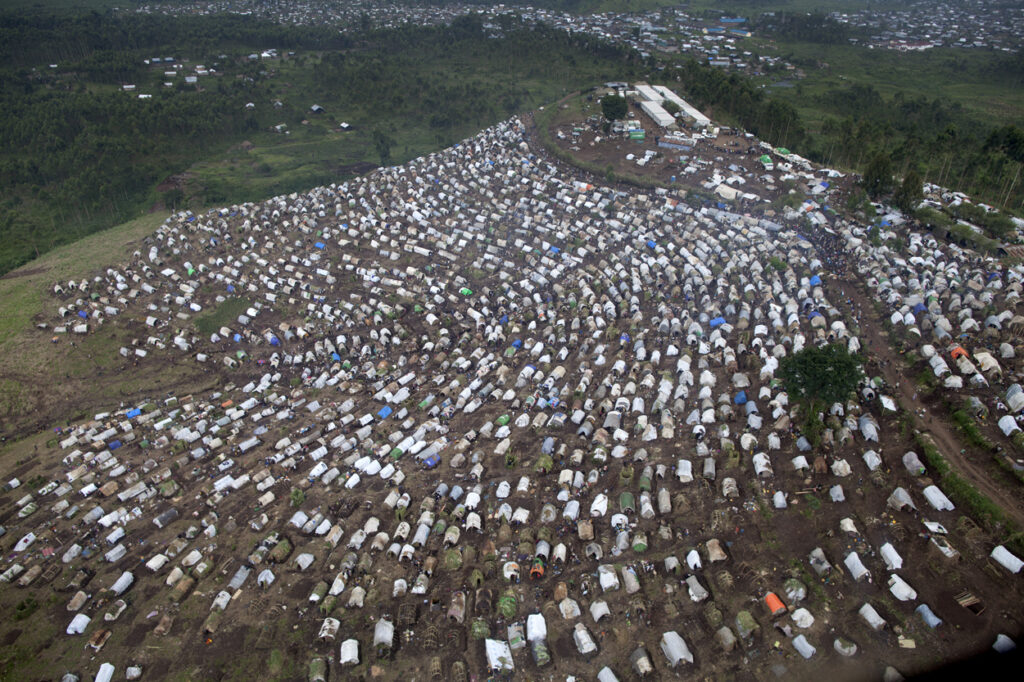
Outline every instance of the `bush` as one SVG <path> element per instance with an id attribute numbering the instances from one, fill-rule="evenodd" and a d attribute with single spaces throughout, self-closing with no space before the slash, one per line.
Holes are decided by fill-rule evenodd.
<path id="1" fill-rule="evenodd" d="M 33 614 L 37 609 L 39 605 L 33 596 L 29 596 L 17 604 L 15 608 L 14 619 L 17 621 L 23 620 Z"/>
<path id="2" fill-rule="evenodd" d="M 953 412 L 952 417 L 954 422 L 965 439 L 970 445 L 988 450 L 994 450 L 994 445 L 981 432 L 973 418 L 965 411 L 961 409 Z"/>

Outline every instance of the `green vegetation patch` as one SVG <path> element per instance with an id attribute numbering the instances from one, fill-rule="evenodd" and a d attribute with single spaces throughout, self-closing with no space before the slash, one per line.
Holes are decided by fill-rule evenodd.
<path id="1" fill-rule="evenodd" d="M 952 411 L 952 419 L 955 424 L 967 443 L 973 446 L 981 448 L 987 451 L 994 449 L 994 444 L 982 433 L 974 419 L 963 409 Z"/>
<path id="2" fill-rule="evenodd" d="M 112 263 L 111 259 L 127 252 L 145 236 L 151 233 L 167 217 L 165 212 L 156 212 L 78 241 L 73 245 L 64 246 L 47 254 L 29 267 L 0 279 L 0 347 L 9 347 L 9 342 L 30 327 L 35 316 L 42 314 L 50 321 L 50 313 L 56 313 L 59 300 L 48 295 L 53 283 L 67 284 L 69 280 L 79 280 Z M 19 360 L 23 364 L 26 358 L 20 355 Z"/>
<path id="3" fill-rule="evenodd" d="M 233 297 L 224 300 L 211 312 L 196 319 L 195 323 L 198 330 L 205 335 L 211 335 L 219 332 L 221 327 L 230 327 L 237 323 L 237 317 L 243 314 L 252 305 L 248 298 L 241 297 Z"/>

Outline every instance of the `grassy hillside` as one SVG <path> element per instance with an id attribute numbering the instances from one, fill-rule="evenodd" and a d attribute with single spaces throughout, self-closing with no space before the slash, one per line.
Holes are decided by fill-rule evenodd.
<path id="1" fill-rule="evenodd" d="M 130 343 L 130 333 L 123 325 L 108 325 L 78 341 L 62 334 L 57 343 L 51 342 L 51 331 L 35 328 L 38 321 L 53 323 L 59 303 L 51 294 L 54 283 L 81 279 L 123 259 L 125 254 L 141 248 L 143 238 L 154 230 L 166 217 L 166 213 L 155 213 L 57 248 L 31 263 L 0 278 L 0 354 L 18 361 L 4 363 L 0 370 L 0 435 L 7 438 L 64 423 L 94 405 L 109 405 L 133 397 L 163 392 L 174 386 L 199 386 L 211 380 L 200 368 L 190 366 L 162 367 L 150 365 L 136 371 L 123 371 L 124 359 L 117 354 L 118 347 Z"/>
<path id="2" fill-rule="evenodd" d="M 625 50 L 546 29 L 532 29 L 509 19 L 499 29 L 485 29 L 479 20 L 467 17 L 446 28 L 413 27 L 369 33 L 354 41 L 327 30 L 307 31 L 231 16 L 194 18 L 134 17 L 129 20 L 95 16 L 46 21 L 9 16 L 0 20 L 0 43 L 8 54 L 51 46 L 67 58 L 6 71 L 0 85 L 0 180 L 7 190 L 0 200 L 0 274 L 62 244 L 160 206 L 205 206 L 257 199 L 343 179 L 380 162 L 400 162 L 448 145 L 502 119 L 599 80 L 634 75 L 640 64 Z M 270 45 L 281 46 L 275 57 L 249 58 Z M 173 57 L 173 63 L 145 64 L 152 56 Z M 201 64 L 209 73 L 187 82 Z M 123 33 L 125 49 L 110 49 Z M 312 104 L 323 106 L 323 113 L 313 114 Z"/>

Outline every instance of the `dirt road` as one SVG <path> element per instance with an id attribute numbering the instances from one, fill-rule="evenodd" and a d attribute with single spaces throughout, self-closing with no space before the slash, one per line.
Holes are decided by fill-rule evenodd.
<path id="1" fill-rule="evenodd" d="M 973 460 L 970 452 L 961 452 L 964 447 L 954 428 L 944 417 L 932 415 L 926 406 L 916 399 L 915 379 L 906 368 L 902 359 L 882 333 L 882 323 L 875 311 L 872 300 L 868 297 L 856 276 L 846 271 L 833 273 L 838 277 L 840 290 L 835 298 L 838 307 L 860 325 L 862 348 L 877 360 L 874 366 L 897 393 L 897 399 L 910 415 L 916 428 L 929 433 L 940 451 L 954 470 L 978 490 L 1002 508 L 1003 512 L 1020 527 L 1024 529 L 1024 491 L 1008 489 L 989 474 L 985 465 Z M 916 413 L 921 407 L 926 411 L 922 417 Z"/>

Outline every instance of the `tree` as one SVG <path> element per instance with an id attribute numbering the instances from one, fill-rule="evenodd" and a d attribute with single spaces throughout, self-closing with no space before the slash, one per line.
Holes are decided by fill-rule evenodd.
<path id="1" fill-rule="evenodd" d="M 794 354 L 782 359 L 777 374 L 791 399 L 800 406 L 805 434 L 815 446 L 820 440 L 820 433 L 823 426 L 818 416 L 821 411 L 834 403 L 844 401 L 852 394 L 863 375 L 860 358 L 849 353 L 845 346 L 838 344 L 830 344 L 823 346 L 809 346 Z"/>
<path id="2" fill-rule="evenodd" d="M 178 208 L 184 204 L 185 195 L 183 190 L 179 187 L 176 186 L 162 193 L 162 197 L 165 207 L 172 210 Z"/>
<path id="3" fill-rule="evenodd" d="M 680 107 L 674 101 L 670 100 L 665 100 L 662 104 L 662 108 L 669 114 L 674 116 L 681 111 Z"/>
<path id="4" fill-rule="evenodd" d="M 875 199 L 890 192 L 893 184 L 893 174 L 891 161 L 888 156 L 882 153 L 877 153 L 869 163 L 864 173 L 862 183 L 864 188 L 870 197 Z"/>
<path id="5" fill-rule="evenodd" d="M 613 121 L 625 118 L 628 110 L 628 105 L 626 99 L 620 96 L 610 94 L 601 99 L 602 112 L 606 119 Z"/>
<path id="6" fill-rule="evenodd" d="M 376 149 L 380 158 L 381 165 L 388 166 L 391 162 L 390 150 L 394 143 L 393 139 L 379 128 L 375 128 L 372 133 L 372 138 Z"/>
<path id="7" fill-rule="evenodd" d="M 894 194 L 894 202 L 899 209 L 907 213 L 914 211 L 919 203 L 924 199 L 922 179 L 916 170 L 911 169 L 905 176 Z"/>
<path id="8" fill-rule="evenodd" d="M 290 503 L 292 507 L 300 507 L 305 501 L 305 492 L 298 488 L 292 488 L 290 495 Z"/>

